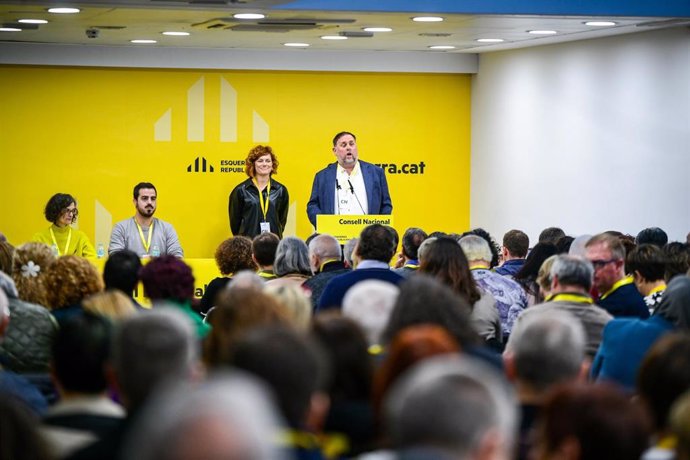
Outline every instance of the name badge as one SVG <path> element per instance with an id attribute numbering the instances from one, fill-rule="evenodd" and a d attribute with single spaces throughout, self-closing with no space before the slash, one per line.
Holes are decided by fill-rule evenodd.
<path id="1" fill-rule="evenodd" d="M 271 232 L 270 225 L 270 223 L 268 222 L 260 222 L 260 229 L 261 233 L 264 233 Z"/>

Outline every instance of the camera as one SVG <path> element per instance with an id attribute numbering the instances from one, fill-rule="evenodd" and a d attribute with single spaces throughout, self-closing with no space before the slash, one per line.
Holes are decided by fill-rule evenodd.
<path id="1" fill-rule="evenodd" d="M 96 28 L 87 28 L 85 32 L 87 37 L 90 38 L 98 38 L 100 33 L 100 30 Z"/>

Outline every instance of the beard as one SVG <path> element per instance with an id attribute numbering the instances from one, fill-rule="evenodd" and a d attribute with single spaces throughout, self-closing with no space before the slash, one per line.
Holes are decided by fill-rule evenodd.
<path id="1" fill-rule="evenodd" d="M 141 208 L 142 207 L 137 207 L 137 211 L 141 216 L 146 217 L 150 217 L 154 214 L 155 210 L 155 208 L 150 206 L 148 206 Z"/>
<path id="2" fill-rule="evenodd" d="M 344 157 L 341 163 L 341 166 L 345 167 L 346 166 L 354 166 L 357 160 L 353 157 L 346 157 L 348 156 Z"/>

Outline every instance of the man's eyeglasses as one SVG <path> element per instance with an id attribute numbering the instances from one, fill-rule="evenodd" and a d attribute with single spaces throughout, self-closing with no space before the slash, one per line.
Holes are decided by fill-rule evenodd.
<path id="1" fill-rule="evenodd" d="M 76 208 L 72 209 L 63 209 L 61 213 L 62 215 L 70 214 L 75 217 L 78 215 L 78 209 Z"/>
<path id="2" fill-rule="evenodd" d="M 618 261 L 620 259 L 611 258 L 613 259 L 607 259 L 603 260 L 599 259 L 600 260 L 592 260 L 590 261 L 596 271 L 597 270 L 602 268 L 605 266 L 610 263 Z"/>

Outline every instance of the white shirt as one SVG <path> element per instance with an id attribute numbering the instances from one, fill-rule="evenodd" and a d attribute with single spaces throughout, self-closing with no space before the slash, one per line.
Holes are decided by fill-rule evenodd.
<path id="1" fill-rule="evenodd" d="M 337 165 L 335 197 L 336 209 L 336 214 L 347 215 L 353 215 L 368 214 L 368 203 L 365 185 L 359 162 L 357 161 L 350 175 L 340 164 Z"/>

